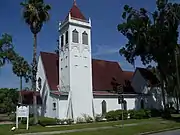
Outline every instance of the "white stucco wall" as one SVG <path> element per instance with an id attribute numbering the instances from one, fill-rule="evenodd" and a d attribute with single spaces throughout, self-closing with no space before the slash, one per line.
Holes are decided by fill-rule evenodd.
<path id="1" fill-rule="evenodd" d="M 67 118 L 67 113 L 68 101 L 68 97 L 66 96 L 60 96 L 58 100 L 59 100 L 59 119 L 62 119 Z"/>
<path id="2" fill-rule="evenodd" d="M 113 110 L 115 110 L 122 109 L 120 104 L 118 104 L 118 99 L 116 98 L 97 98 L 97 97 L 93 99 L 94 104 L 94 108 L 95 114 L 102 114 L 102 101 L 105 100 L 106 102 L 107 112 Z M 135 102 L 136 98 L 135 97 L 133 98 L 124 98 L 124 99 L 127 103 L 127 110 L 130 110 L 135 109 Z"/>

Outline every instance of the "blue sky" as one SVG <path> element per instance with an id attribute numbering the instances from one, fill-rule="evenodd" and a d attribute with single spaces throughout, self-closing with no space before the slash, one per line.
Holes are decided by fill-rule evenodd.
<path id="1" fill-rule="evenodd" d="M 121 23 L 122 21 L 121 15 L 123 10 L 122 10 L 124 5 L 127 4 L 137 8 L 143 7 L 152 12 L 155 8 L 155 4 L 156 0 L 103 0 L 77 0 L 77 4 L 86 17 L 90 17 L 92 21 L 92 53 L 94 58 L 109 60 L 118 61 L 120 62 L 122 68 L 126 70 L 133 70 L 133 67 L 125 61 L 125 59 L 119 55 L 118 51 L 121 46 L 125 45 L 126 39 L 117 30 L 117 24 Z M 0 26 L 0 34 L 7 33 L 13 36 L 13 41 L 16 51 L 27 60 L 31 63 L 32 57 L 32 51 L 33 37 L 28 27 L 24 22 L 22 15 L 22 9 L 19 3 L 23 0 L 0 0 L 0 19 L 1 17 Z M 73 0 L 44 0 L 52 6 L 52 10 L 50 12 L 51 17 L 49 22 L 46 23 L 41 31 L 38 36 L 38 51 L 47 51 L 51 52 L 55 50 L 57 45 L 56 41 L 58 38 L 58 22 L 63 20 L 72 6 Z M 19 87 L 19 79 L 13 74 L 11 65 L 8 64 L 0 69 L 0 87 Z M 136 66 L 141 66 L 140 61 L 136 61 Z M 24 84 L 25 86 L 29 84 Z"/>

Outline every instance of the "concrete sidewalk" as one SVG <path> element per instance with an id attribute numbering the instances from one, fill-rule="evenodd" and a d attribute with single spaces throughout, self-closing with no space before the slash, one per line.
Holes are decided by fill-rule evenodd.
<path id="1" fill-rule="evenodd" d="M 68 130 L 54 131 L 44 132 L 30 133 L 16 134 L 17 135 L 52 135 L 66 133 L 78 132 L 89 131 L 95 131 L 101 129 L 110 129 L 119 127 L 123 127 L 121 126 L 123 125 L 118 125 L 114 126 L 108 126 L 95 128 L 91 128 L 77 129 Z M 132 124 L 124 124 L 123 126 L 126 127 L 130 126 L 134 126 L 142 124 L 145 124 L 143 123 L 134 123 Z"/>

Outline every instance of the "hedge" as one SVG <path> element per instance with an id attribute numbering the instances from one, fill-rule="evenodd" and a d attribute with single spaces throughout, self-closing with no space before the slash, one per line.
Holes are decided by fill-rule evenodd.
<path id="1" fill-rule="evenodd" d="M 130 119 L 147 119 L 153 117 L 160 117 L 167 118 L 171 117 L 171 115 L 170 111 L 167 110 L 165 111 L 154 109 L 150 110 L 146 109 L 142 109 L 140 110 L 135 110 L 123 111 L 123 119 L 129 119 L 128 118 L 128 114 L 130 117 Z M 120 120 L 122 119 L 122 110 L 116 110 L 114 111 L 110 111 L 105 114 L 105 118 L 109 121 L 113 121 Z"/>
<path id="2" fill-rule="evenodd" d="M 115 111 L 110 111 L 105 114 L 105 119 L 106 117 L 107 121 L 112 121 L 121 120 L 122 118 L 122 111 L 123 113 L 123 119 L 127 119 L 128 115 L 127 111 L 117 110 Z"/>

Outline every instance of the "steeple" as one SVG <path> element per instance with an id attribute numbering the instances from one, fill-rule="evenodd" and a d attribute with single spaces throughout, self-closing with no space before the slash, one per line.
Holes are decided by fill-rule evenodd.
<path id="1" fill-rule="evenodd" d="M 86 18 L 82 13 L 78 7 L 77 4 L 76 0 L 73 0 L 73 5 L 69 12 L 68 17 L 70 13 L 72 19 L 76 19 L 86 21 L 87 19 Z"/>
<path id="2" fill-rule="evenodd" d="M 73 4 L 73 5 L 77 5 L 76 2 L 76 0 L 72 0 L 74 1 Z"/>

